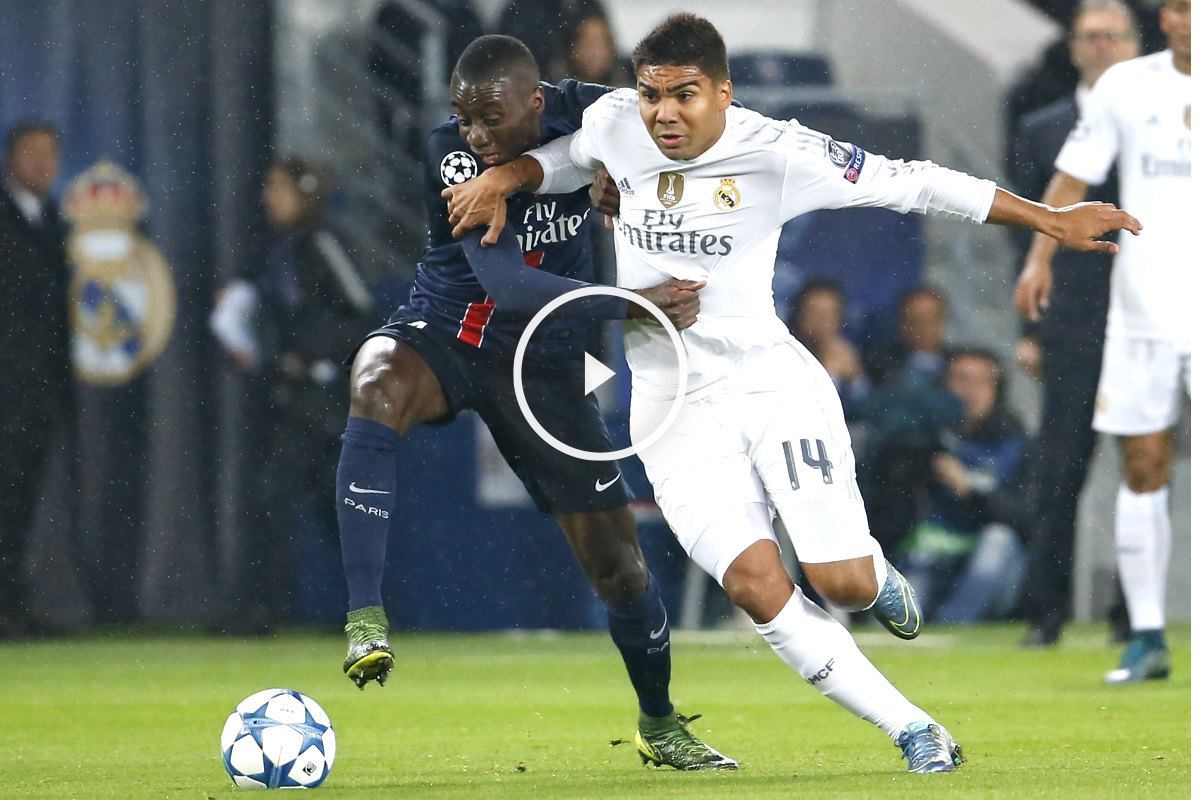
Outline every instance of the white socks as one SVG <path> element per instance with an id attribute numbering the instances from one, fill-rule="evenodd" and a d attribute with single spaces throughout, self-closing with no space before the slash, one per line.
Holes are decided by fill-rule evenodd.
<path id="1" fill-rule="evenodd" d="M 895 741 L 908 723 L 920 721 L 933 722 L 932 718 L 905 698 L 860 651 L 849 632 L 797 589 L 779 614 L 772 621 L 754 627 L 787 664 L 823 694 L 854 714 L 876 725 Z"/>
<path id="2" fill-rule="evenodd" d="M 1115 534 L 1118 570 L 1129 613 L 1131 627 L 1134 631 L 1163 629 L 1165 622 L 1166 579 L 1171 540 L 1171 531 L 1168 510 L 1168 491 L 1166 487 L 1147 493 L 1137 494 L 1122 482 L 1117 495 L 1115 521 Z"/>

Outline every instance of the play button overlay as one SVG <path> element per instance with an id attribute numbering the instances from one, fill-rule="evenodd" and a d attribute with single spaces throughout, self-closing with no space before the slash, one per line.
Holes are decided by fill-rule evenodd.
<path id="1" fill-rule="evenodd" d="M 590 354 L 585 352 L 584 357 L 584 395 L 590 394 L 617 374 Z"/>
<path id="2" fill-rule="evenodd" d="M 651 445 L 665 434 L 681 410 L 685 399 L 687 371 L 686 354 L 682 339 L 664 312 L 648 300 L 629 290 L 605 286 L 590 286 L 565 293 L 547 304 L 535 314 L 523 332 L 517 344 L 513 366 L 513 378 L 516 397 L 523 416 L 540 438 L 560 452 L 585 461 L 606 461 L 626 458 Z M 674 347 L 677 364 L 677 380 L 674 398 L 664 417 L 652 431 L 629 447 L 607 452 L 600 452 L 578 449 L 561 441 L 548 432 L 534 416 L 525 395 L 522 374 L 523 363 L 527 348 L 536 329 L 549 315 L 562 306 L 577 299 L 602 295 L 618 297 L 641 306 L 666 330 Z M 616 374 L 600 361 L 585 352 L 584 357 L 584 393 L 588 395 Z"/>

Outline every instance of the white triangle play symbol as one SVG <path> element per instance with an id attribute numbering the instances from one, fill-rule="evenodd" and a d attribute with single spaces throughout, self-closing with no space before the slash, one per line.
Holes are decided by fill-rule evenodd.
<path id="1" fill-rule="evenodd" d="M 589 354 L 584 352 L 584 395 L 590 394 L 616 374 L 604 364 Z"/>

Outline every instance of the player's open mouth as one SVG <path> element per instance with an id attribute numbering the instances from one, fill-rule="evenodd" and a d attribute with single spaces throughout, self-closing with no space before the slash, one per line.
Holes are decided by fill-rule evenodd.
<path id="1" fill-rule="evenodd" d="M 676 147 L 682 142 L 684 137 L 680 134 L 674 133 L 666 133 L 658 135 L 659 141 L 666 147 Z"/>
<path id="2" fill-rule="evenodd" d="M 487 154 L 477 154 L 481 161 L 488 166 L 493 166 L 502 163 L 506 160 L 503 154 L 493 153 Z"/>

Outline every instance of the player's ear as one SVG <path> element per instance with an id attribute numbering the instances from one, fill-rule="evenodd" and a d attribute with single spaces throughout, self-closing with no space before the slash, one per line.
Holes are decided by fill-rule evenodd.
<path id="1" fill-rule="evenodd" d="M 719 102 L 719 106 L 721 110 L 725 110 L 731 105 L 733 97 L 733 90 L 731 81 L 726 79 L 717 84 L 717 90 Z"/>
<path id="2" fill-rule="evenodd" d="M 533 107 L 539 114 L 544 110 L 545 100 L 544 89 L 539 85 L 534 91 L 533 96 Z"/>

